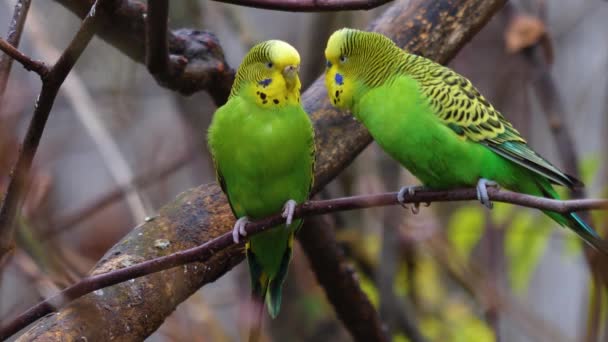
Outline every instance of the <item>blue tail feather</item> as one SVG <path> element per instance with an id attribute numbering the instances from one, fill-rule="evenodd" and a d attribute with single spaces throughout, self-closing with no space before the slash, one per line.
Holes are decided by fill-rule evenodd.
<path id="1" fill-rule="evenodd" d="M 581 219 L 578 215 L 574 213 L 566 214 L 568 221 L 568 226 L 578 235 L 590 245 L 599 251 L 604 253 L 608 255 L 608 242 L 602 239 L 593 228 Z"/>

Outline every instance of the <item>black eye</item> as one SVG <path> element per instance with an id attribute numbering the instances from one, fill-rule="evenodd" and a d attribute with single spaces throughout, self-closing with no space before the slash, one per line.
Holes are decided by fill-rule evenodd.
<path id="1" fill-rule="evenodd" d="M 342 62 L 342 63 L 346 61 L 346 56 L 342 55 L 339 57 L 340 62 Z"/>
<path id="2" fill-rule="evenodd" d="M 267 62 L 266 65 L 269 69 L 273 67 L 273 63 L 271 62 Z"/>
<path id="3" fill-rule="evenodd" d="M 332 64 L 328 59 L 326 62 L 326 67 L 329 68 L 333 65 Z"/>

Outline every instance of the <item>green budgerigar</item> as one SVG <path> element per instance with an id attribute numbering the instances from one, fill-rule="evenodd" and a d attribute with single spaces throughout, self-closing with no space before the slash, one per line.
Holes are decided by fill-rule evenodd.
<path id="1" fill-rule="evenodd" d="M 208 132 L 208 143 L 213 156 L 218 181 L 227 197 L 233 212 L 237 219 L 233 231 L 233 240 L 238 243 L 240 237 L 246 235 L 244 228 L 249 219 L 261 219 L 282 210 L 287 223 L 251 237 L 246 246 L 246 253 L 250 271 L 253 297 L 266 302 L 269 314 L 274 318 L 279 312 L 281 301 L 281 287 L 286 276 L 292 253 L 292 247 L 295 233 L 302 223 L 300 219 L 292 221 L 295 205 L 308 200 L 313 178 L 314 156 L 314 132 L 310 119 L 300 104 L 299 55 L 297 50 L 287 43 L 279 40 L 271 40 L 257 44 L 247 53 L 238 69 L 228 102 L 216 111 Z"/>
<path id="2" fill-rule="evenodd" d="M 480 202 L 491 208 L 486 186 L 497 184 L 511 190 L 554 199 L 559 198 L 552 184 L 570 187 L 583 186 L 580 181 L 562 172 L 531 149 L 519 133 L 478 91 L 467 79 L 450 69 L 423 57 L 404 52 L 388 38 L 380 34 L 345 28 L 334 32 L 329 39 L 325 52 L 327 63 L 325 82 L 330 100 L 335 107 L 351 110 L 354 116 L 363 123 L 380 146 L 409 170 L 428 188 L 443 189 L 476 185 Z M 587 242 L 607 254 L 607 245 L 590 226 L 574 213 L 566 214 L 544 211 L 555 221 L 570 228 Z M 403 201 L 405 194 L 414 192 L 417 187 L 403 187 L 399 193 L 399 200 Z"/>

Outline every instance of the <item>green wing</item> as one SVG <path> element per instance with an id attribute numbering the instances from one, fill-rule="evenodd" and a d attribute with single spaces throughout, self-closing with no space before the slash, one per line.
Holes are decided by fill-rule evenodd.
<path id="1" fill-rule="evenodd" d="M 216 175 L 216 179 L 222 190 L 226 196 L 232 212 L 234 216 L 238 218 L 239 217 L 235 210 L 235 209 L 230 198 L 226 183 L 224 178 L 219 167 L 214 158 L 212 158 L 213 160 Z"/>
<path id="2" fill-rule="evenodd" d="M 545 177 L 555 184 L 571 187 L 583 185 L 580 181 L 562 172 L 531 149 L 520 134 L 479 92 L 469 80 L 446 67 L 442 66 L 422 57 L 415 58 L 417 65 L 415 76 L 421 87 L 423 93 L 429 100 L 429 104 L 438 118 L 462 138 L 483 144 L 498 154 L 536 173 Z"/>

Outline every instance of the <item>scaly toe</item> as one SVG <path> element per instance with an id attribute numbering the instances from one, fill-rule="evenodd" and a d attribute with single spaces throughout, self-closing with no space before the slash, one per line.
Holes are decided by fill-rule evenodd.
<path id="1" fill-rule="evenodd" d="M 417 215 L 419 213 L 420 209 L 419 210 L 420 206 L 420 203 L 414 203 L 412 207 L 411 206 L 411 210 L 412 214 Z"/>
<path id="2" fill-rule="evenodd" d="M 489 209 L 493 209 L 493 204 L 490 199 L 488 193 L 487 188 L 488 186 L 497 187 L 498 185 L 496 182 L 487 180 L 488 179 L 480 178 L 477 184 L 476 190 L 477 192 L 477 197 L 480 202 Z"/>
<path id="3" fill-rule="evenodd" d="M 422 186 L 416 185 L 414 186 L 405 186 L 400 189 L 397 195 L 398 202 L 400 203 L 402 207 L 406 209 L 411 209 L 404 203 L 405 201 L 406 195 L 411 196 L 413 196 L 417 191 L 422 190 L 425 188 Z M 412 213 L 416 214 L 420 211 L 419 210 L 420 203 L 414 203 L 414 207 L 411 207 Z"/>
<path id="4" fill-rule="evenodd" d="M 248 232 L 244 229 L 249 221 L 248 217 L 245 216 L 240 218 L 235 222 L 232 233 L 234 243 L 239 243 L 240 237 L 241 236 L 246 236 Z"/>
<path id="5" fill-rule="evenodd" d="M 286 224 L 285 222 L 286 227 L 290 226 L 293 220 L 293 217 L 297 203 L 295 200 L 290 199 L 285 203 L 283 208 L 282 217 L 286 219 Z"/>

